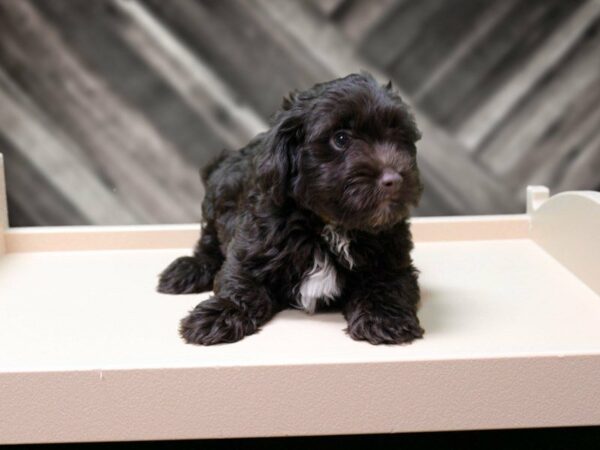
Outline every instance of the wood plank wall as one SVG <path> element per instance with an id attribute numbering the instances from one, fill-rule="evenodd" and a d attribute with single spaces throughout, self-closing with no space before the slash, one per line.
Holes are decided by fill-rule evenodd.
<path id="1" fill-rule="evenodd" d="M 600 0 L 328 0 L 0 0 L 0 151 L 5 155 L 11 226 L 193 222 L 199 219 L 202 190 L 197 171 L 222 148 L 237 148 L 264 128 L 286 92 L 364 68 L 383 80 L 392 78 L 414 110 L 425 136 L 420 146 L 420 160 L 426 187 L 419 215 L 508 213 L 524 211 L 524 187 L 528 184 L 546 184 L 553 190 L 600 188 Z"/>

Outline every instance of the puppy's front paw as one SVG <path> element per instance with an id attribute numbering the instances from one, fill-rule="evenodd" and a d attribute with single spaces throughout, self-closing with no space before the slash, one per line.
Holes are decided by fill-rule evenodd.
<path id="1" fill-rule="evenodd" d="M 250 318 L 239 306 L 228 300 L 212 297 L 196 306 L 181 322 L 180 329 L 180 333 L 182 337 L 187 343 L 201 345 L 212 345 L 222 343 L 230 343 L 238 341 L 247 335 L 255 333 L 258 328 L 255 321 Z"/>
<path id="2" fill-rule="evenodd" d="M 395 316 L 367 314 L 363 314 L 349 321 L 346 331 L 354 340 L 365 340 L 372 344 L 406 344 L 411 342 L 416 339 L 422 338 L 424 331 L 420 326 L 416 315 L 407 316 L 401 317 Z"/>
<path id="3" fill-rule="evenodd" d="M 214 273 L 210 266 L 193 257 L 180 257 L 171 263 L 159 276 L 158 292 L 168 294 L 179 294 L 198 293 L 208 291 L 212 289 L 212 285 Z"/>

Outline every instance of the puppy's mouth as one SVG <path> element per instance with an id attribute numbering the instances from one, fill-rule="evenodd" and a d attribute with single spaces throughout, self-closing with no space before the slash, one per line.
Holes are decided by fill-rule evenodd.
<path id="1" fill-rule="evenodd" d="M 396 223 L 406 214 L 407 210 L 406 204 L 400 196 L 390 197 L 386 197 L 382 199 L 372 213 L 370 222 L 373 226 L 378 227 L 392 226 Z"/>
<path id="2" fill-rule="evenodd" d="M 392 227 L 409 216 L 411 208 L 417 205 L 420 192 L 418 185 L 407 184 L 395 191 L 391 192 L 387 192 L 379 191 L 375 193 L 369 216 L 367 220 L 369 226 L 375 229 L 382 229 Z"/>
<path id="3" fill-rule="evenodd" d="M 379 195 L 375 194 L 371 197 L 371 201 L 363 203 L 362 208 L 355 209 L 350 213 L 345 214 L 340 225 L 365 231 L 377 231 L 392 227 L 401 221 L 408 215 L 409 207 L 402 193 L 396 193 L 392 195 Z"/>
<path id="4" fill-rule="evenodd" d="M 402 202 L 403 204 L 403 198 L 402 194 L 400 192 L 396 193 L 391 193 L 382 195 L 380 202 L 379 200 L 379 205 L 382 206 L 390 206 L 388 207 L 399 206 Z"/>

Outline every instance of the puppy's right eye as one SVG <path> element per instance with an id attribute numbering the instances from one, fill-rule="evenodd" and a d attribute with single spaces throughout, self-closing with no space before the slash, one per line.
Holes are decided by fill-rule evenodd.
<path id="1" fill-rule="evenodd" d="M 349 145 L 351 140 L 351 136 L 346 132 L 342 131 L 337 131 L 334 135 L 332 140 L 333 142 L 334 147 L 339 150 L 345 150 Z"/>

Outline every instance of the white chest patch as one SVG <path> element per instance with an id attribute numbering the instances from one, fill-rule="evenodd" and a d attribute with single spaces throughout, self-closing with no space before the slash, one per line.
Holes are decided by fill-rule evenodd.
<path id="1" fill-rule="evenodd" d="M 306 311 L 311 314 L 315 312 L 319 301 L 324 301 L 327 305 L 341 294 L 341 287 L 336 269 L 328 254 L 316 254 L 313 268 L 305 274 L 301 283 L 298 294 L 298 304 Z M 341 262 L 345 262 L 350 269 L 352 269 L 354 262 L 350 254 L 350 239 L 344 234 L 339 233 L 332 227 L 328 225 L 324 229 L 322 235 L 323 240 L 327 243 L 331 251 Z"/>
<path id="2" fill-rule="evenodd" d="M 304 277 L 299 290 L 299 302 L 303 309 L 311 314 L 315 312 L 319 300 L 323 300 L 327 304 L 340 294 L 340 288 L 337 273 L 334 266 L 327 255 L 315 258 L 315 262 L 313 267 Z"/>

